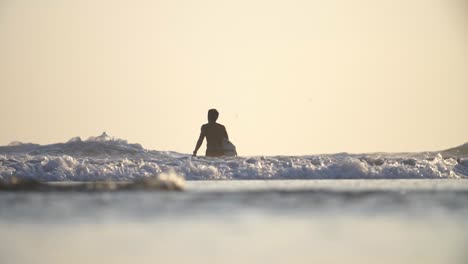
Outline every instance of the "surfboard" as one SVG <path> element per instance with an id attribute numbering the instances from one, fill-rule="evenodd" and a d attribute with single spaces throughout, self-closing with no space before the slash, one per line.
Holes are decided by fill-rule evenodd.
<path id="1" fill-rule="evenodd" d="M 224 156 L 233 156 L 231 157 L 237 156 L 237 153 L 235 145 L 227 139 L 223 139 L 223 148 Z"/>

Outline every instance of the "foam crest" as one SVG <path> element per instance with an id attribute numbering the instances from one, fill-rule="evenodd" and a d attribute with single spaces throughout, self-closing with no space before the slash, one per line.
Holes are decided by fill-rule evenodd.
<path id="1" fill-rule="evenodd" d="M 147 150 L 138 144 L 129 144 L 126 140 L 116 139 L 105 133 L 97 137 L 92 137 L 85 141 L 78 137 L 72 139 L 65 143 L 48 145 L 22 144 L 0 147 L 0 178 L 23 177 L 33 178 L 42 181 L 86 181 L 107 180 L 130 181 L 147 178 L 157 174 L 167 178 L 178 175 L 190 180 L 267 179 L 412 179 L 443 178 L 447 179 L 468 178 L 468 157 L 453 155 L 462 151 L 466 145 L 439 153 L 387 154 L 353 154 L 341 153 L 333 155 L 249 157 L 237 157 L 213 158 L 197 157 L 193 158 L 189 155 L 172 152 L 163 152 Z"/>

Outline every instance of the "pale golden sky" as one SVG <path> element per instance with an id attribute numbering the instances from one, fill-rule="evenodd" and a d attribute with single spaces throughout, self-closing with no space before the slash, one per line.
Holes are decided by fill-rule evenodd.
<path id="1" fill-rule="evenodd" d="M 414 151 L 443 149 L 468 142 L 468 4 L 463 0 L 280 0 L 238 0 L 234 1 L 212 0 L 146 0 L 0 0 L 0 146 L 15 140 L 45 144 L 65 141 L 74 136 L 88 137 L 106 131 L 111 135 L 140 143 L 146 148 L 191 153 L 209 108 L 217 108 L 220 112 L 219 122 L 226 126 L 241 155 L 294 155 L 341 152 Z M 199 152 L 204 153 L 205 144 Z"/>

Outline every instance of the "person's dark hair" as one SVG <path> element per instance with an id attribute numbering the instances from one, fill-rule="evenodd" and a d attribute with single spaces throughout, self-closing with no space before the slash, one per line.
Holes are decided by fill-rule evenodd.
<path id="1" fill-rule="evenodd" d="M 217 110 L 215 109 L 210 109 L 208 112 L 208 121 L 210 121 L 211 123 L 211 121 L 215 122 L 218 118 L 219 114 Z"/>

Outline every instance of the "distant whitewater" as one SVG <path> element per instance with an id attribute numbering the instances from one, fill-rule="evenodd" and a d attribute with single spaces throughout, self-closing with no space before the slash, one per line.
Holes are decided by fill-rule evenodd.
<path id="1" fill-rule="evenodd" d="M 187 154 L 149 150 L 145 149 L 139 144 L 130 144 L 125 140 L 113 138 L 104 133 L 102 135 L 83 140 L 77 136 L 65 143 L 46 145 L 16 142 L 0 147 L 0 179 L 7 180 L 13 177 L 31 178 L 42 181 L 92 181 L 109 180 L 132 181 L 149 177 L 163 173 L 173 172 L 189 180 L 269 179 L 415 179 L 444 178 L 449 179 L 468 178 L 468 143 L 459 147 L 439 152 L 407 153 L 400 154 L 390 153 L 356 154 L 341 153 L 329 155 L 230 157 L 217 158 L 193 157 Z"/>

